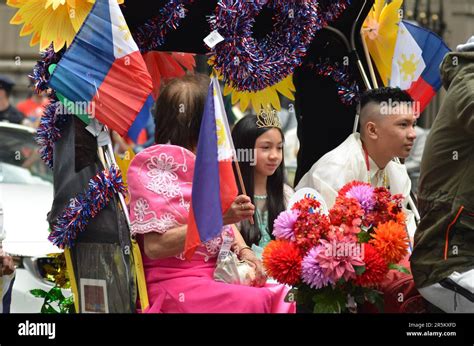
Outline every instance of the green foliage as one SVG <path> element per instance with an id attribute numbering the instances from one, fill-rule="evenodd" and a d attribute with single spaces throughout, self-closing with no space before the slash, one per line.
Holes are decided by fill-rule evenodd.
<path id="1" fill-rule="evenodd" d="M 368 243 L 371 238 L 371 234 L 370 236 L 369 232 L 362 231 L 357 234 L 358 242 L 361 243 Z"/>
<path id="2" fill-rule="evenodd" d="M 320 290 L 315 294 L 314 294 L 312 299 L 315 304 L 313 310 L 314 313 L 340 313 L 346 310 L 347 294 L 337 288 L 333 289 L 330 285 Z"/>
<path id="3" fill-rule="evenodd" d="M 41 313 L 74 313 L 74 304 L 73 297 L 71 296 L 67 298 L 62 294 L 61 288 L 55 286 L 48 292 L 41 289 L 34 289 L 29 292 L 33 295 L 38 298 L 44 298 L 44 302 L 41 309 Z M 59 309 L 59 311 L 54 308 L 53 305 L 57 306 Z"/>

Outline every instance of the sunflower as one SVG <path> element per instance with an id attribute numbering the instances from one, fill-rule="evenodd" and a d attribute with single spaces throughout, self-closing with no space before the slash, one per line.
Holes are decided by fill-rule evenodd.
<path id="1" fill-rule="evenodd" d="M 363 25 L 363 31 L 369 52 L 376 65 L 378 72 L 385 86 L 388 85 L 392 67 L 391 68 L 398 32 L 398 24 L 401 19 L 399 10 L 404 0 L 394 0 L 388 4 L 385 4 L 385 0 L 375 0 L 374 5 L 368 15 Z"/>
<path id="2" fill-rule="evenodd" d="M 241 111 L 245 111 L 250 103 L 257 114 L 263 109 L 267 108 L 269 105 L 275 109 L 280 111 L 281 107 L 278 92 L 290 100 L 295 100 L 294 96 L 295 88 L 293 84 L 292 77 L 292 73 L 276 84 L 259 91 L 255 92 L 243 91 L 239 91 L 226 83 L 224 89 L 224 97 L 232 93 L 231 101 L 234 106 L 237 102 Z"/>
<path id="3" fill-rule="evenodd" d="M 292 80 L 294 76 L 291 74 L 276 84 L 256 92 L 244 91 L 239 91 L 227 82 L 225 82 L 223 93 L 225 97 L 231 93 L 231 101 L 233 105 L 239 103 L 239 109 L 243 112 L 251 105 L 257 115 L 262 110 L 270 109 L 272 108 L 279 111 L 281 108 L 278 92 L 290 100 L 295 100 L 294 95 L 295 90 L 296 90 Z M 217 76 L 219 80 L 223 79 L 222 75 L 213 68 L 213 73 Z M 212 66 L 212 57 L 207 63 Z"/>
<path id="4" fill-rule="evenodd" d="M 10 21 L 10 24 L 23 25 L 19 36 L 33 35 L 30 41 L 30 47 L 39 43 L 41 50 L 46 50 L 52 41 L 56 53 L 63 47 L 70 45 L 72 41 L 92 7 L 96 0 L 7 0 L 7 5 L 19 9 Z M 118 3 L 123 3 L 123 0 L 117 0 Z"/>

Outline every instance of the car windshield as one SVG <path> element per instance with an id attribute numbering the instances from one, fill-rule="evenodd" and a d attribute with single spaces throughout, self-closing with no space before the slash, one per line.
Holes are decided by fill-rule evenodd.
<path id="1" fill-rule="evenodd" d="M 34 139 L 34 135 L 25 129 L 5 127 L 0 127 L 0 184 L 23 184 L 27 185 L 36 184 L 51 184 L 53 180 L 52 170 L 47 167 L 41 159 L 38 150 L 38 146 Z"/>

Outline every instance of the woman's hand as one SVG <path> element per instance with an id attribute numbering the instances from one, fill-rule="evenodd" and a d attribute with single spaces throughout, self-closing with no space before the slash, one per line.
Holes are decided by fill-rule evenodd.
<path id="1" fill-rule="evenodd" d="M 236 197 L 236 198 L 228 209 L 223 216 L 223 221 L 224 225 L 232 224 L 237 223 L 245 219 L 252 217 L 255 211 L 255 206 L 251 202 L 250 197 L 245 195 L 240 195 Z"/>
<path id="2" fill-rule="evenodd" d="M 252 250 L 248 248 L 243 248 L 239 253 L 240 260 L 244 260 L 254 267 L 256 275 L 254 286 L 258 287 L 262 287 L 266 284 L 267 278 L 262 262 L 257 258 Z"/>

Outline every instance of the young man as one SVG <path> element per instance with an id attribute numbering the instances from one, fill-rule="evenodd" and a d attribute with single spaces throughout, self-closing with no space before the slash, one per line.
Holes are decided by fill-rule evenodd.
<path id="1" fill-rule="evenodd" d="M 6 121 L 19 124 L 23 122 L 24 118 L 23 114 L 10 104 L 10 99 L 9 101 L 10 94 L 12 89 L 15 84 L 11 79 L 4 75 L 0 75 L 0 121 Z"/>
<path id="2" fill-rule="evenodd" d="M 339 146 L 325 155 L 313 165 L 309 172 L 305 174 L 296 187 L 297 190 L 306 187 L 314 188 L 321 194 L 330 209 L 333 205 L 339 189 L 347 183 L 355 180 L 370 183 L 373 187 L 385 186 L 394 194 L 401 194 L 406 198 L 404 203 L 406 207 L 411 188 L 411 183 L 405 166 L 393 161 L 395 157 L 404 158 L 408 157 L 416 136 L 414 127 L 418 113 L 416 105 L 408 94 L 397 88 L 381 88 L 367 91 L 361 98 L 360 109 L 360 126 L 361 132 L 352 134 Z M 411 238 L 416 228 L 412 211 L 405 210 L 407 217 L 407 225 Z"/>
<path id="3" fill-rule="evenodd" d="M 422 160 L 418 200 L 421 221 L 415 235 L 415 247 L 410 260 L 413 276 L 419 291 L 425 299 L 445 312 L 459 312 L 474 313 L 474 35 L 466 44 L 458 46 L 458 52 L 448 53 L 441 66 L 442 80 L 447 93 L 427 139 Z"/>

